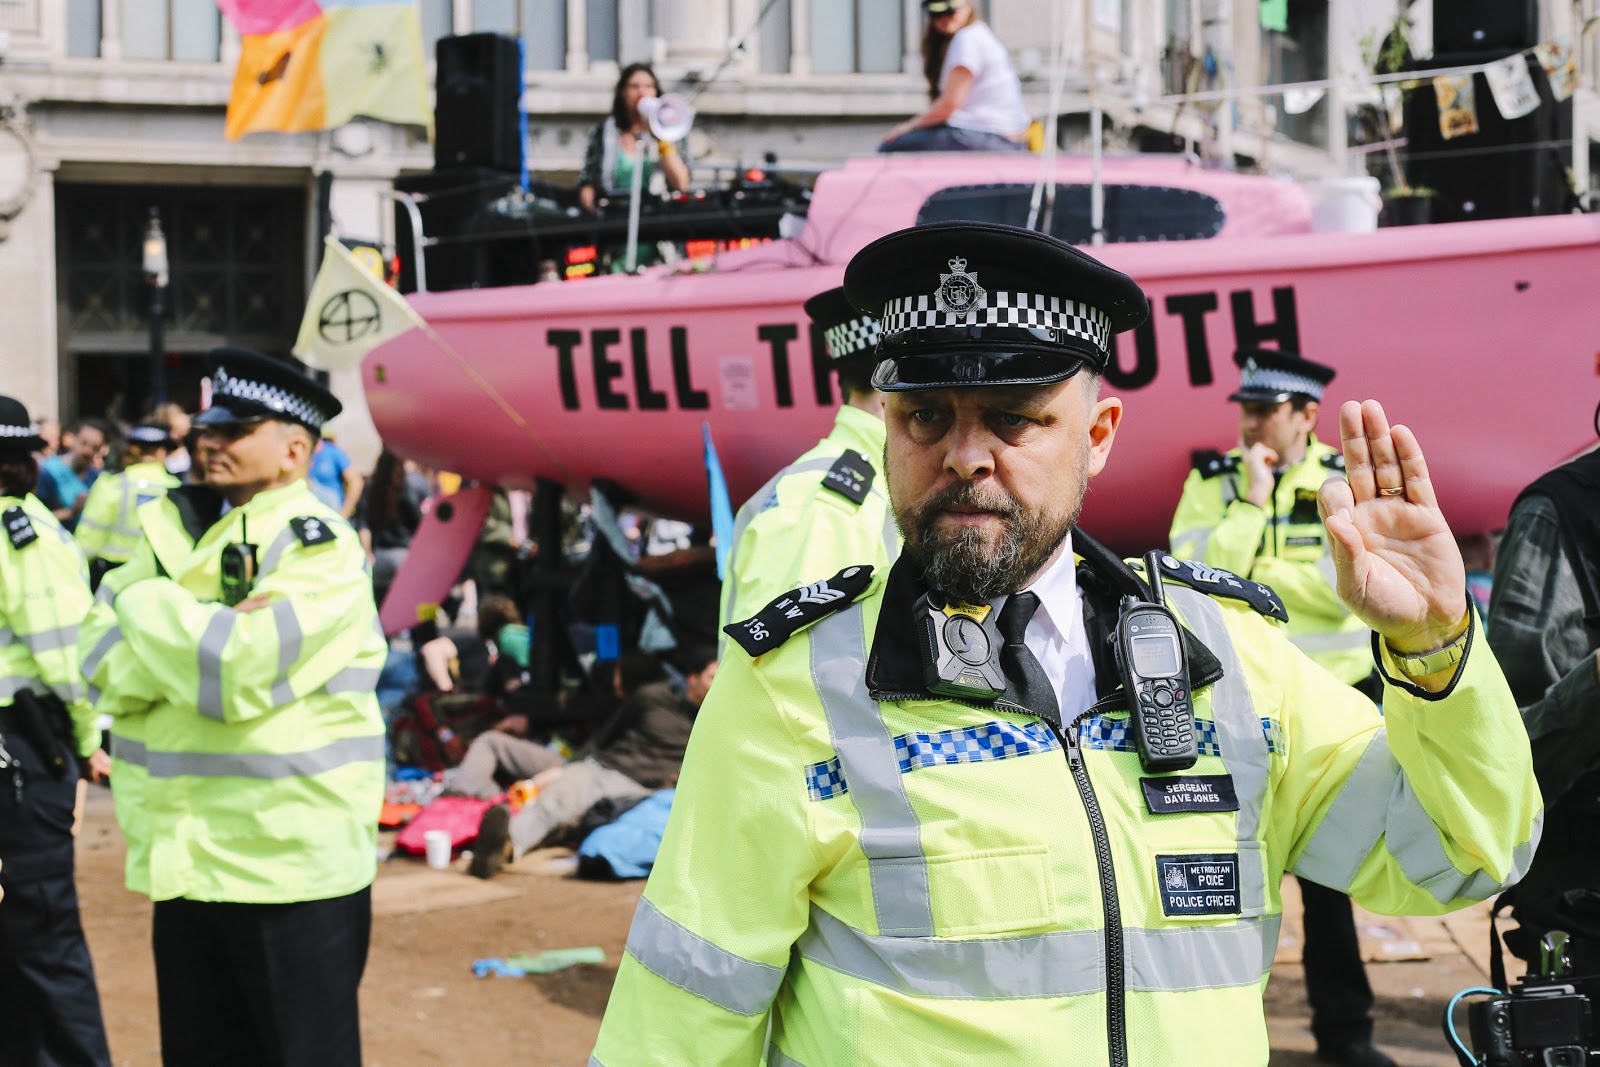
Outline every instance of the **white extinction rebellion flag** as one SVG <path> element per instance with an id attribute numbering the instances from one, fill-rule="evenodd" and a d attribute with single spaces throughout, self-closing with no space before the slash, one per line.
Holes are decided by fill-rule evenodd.
<path id="1" fill-rule="evenodd" d="M 404 298 L 358 259 L 331 235 L 325 242 L 325 253 L 306 307 L 293 353 L 314 369 L 334 371 L 356 368 L 369 351 L 391 338 L 425 323 Z"/>

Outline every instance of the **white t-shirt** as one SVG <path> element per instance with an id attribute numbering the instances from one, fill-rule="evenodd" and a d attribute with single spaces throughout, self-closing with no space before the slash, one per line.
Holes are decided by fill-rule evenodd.
<path id="1" fill-rule="evenodd" d="M 1005 48 L 986 23 L 976 22 L 959 29 L 950 42 L 940 75 L 940 88 L 942 93 L 953 69 L 959 65 L 972 72 L 973 79 L 965 101 L 946 121 L 951 126 L 1012 136 L 1020 134 L 1030 122 L 1023 105 L 1020 84 Z"/>

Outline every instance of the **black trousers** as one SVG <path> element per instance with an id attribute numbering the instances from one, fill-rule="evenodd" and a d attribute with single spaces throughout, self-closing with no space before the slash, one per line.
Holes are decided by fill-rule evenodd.
<path id="1" fill-rule="evenodd" d="M 1373 1030 L 1372 1010 L 1374 1002 L 1363 964 L 1349 896 L 1299 877 L 1303 903 L 1304 950 L 1303 957 L 1307 993 L 1312 1013 L 1311 1029 L 1319 1049 L 1371 1043 Z"/>
<path id="2" fill-rule="evenodd" d="M 0 880 L 5 895 L 0 902 L 0 1063 L 12 1067 L 109 1067 L 110 1061 L 93 965 L 81 925 L 76 891 L 71 827 L 77 775 L 70 773 L 58 780 L 48 774 L 34 747 L 13 728 L 8 716 L 0 715 L 5 747 L 22 772 L 19 794 L 15 768 L 0 770 Z"/>
<path id="3" fill-rule="evenodd" d="M 153 931 L 163 1062 L 168 1067 L 207 1067 L 223 1062 L 238 1067 L 357 1067 L 361 1062 L 358 992 L 367 957 L 371 925 L 371 887 L 348 896 L 282 905 L 203 902 L 177 899 L 154 904 Z"/>

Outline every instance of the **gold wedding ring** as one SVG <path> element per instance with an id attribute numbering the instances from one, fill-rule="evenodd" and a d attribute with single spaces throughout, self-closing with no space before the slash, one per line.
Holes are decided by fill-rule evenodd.
<path id="1" fill-rule="evenodd" d="M 1403 485 L 1395 487 L 1380 487 L 1380 492 L 1387 496 L 1395 496 L 1403 494 L 1405 490 Z"/>

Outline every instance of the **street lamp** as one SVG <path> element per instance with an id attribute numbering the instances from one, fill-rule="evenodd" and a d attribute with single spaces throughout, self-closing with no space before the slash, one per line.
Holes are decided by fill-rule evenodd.
<path id="1" fill-rule="evenodd" d="M 167 244 L 161 227 L 159 208 L 152 206 L 143 241 L 143 271 L 150 290 L 150 339 L 152 408 L 167 401 L 164 354 L 163 296 L 169 280 Z"/>

